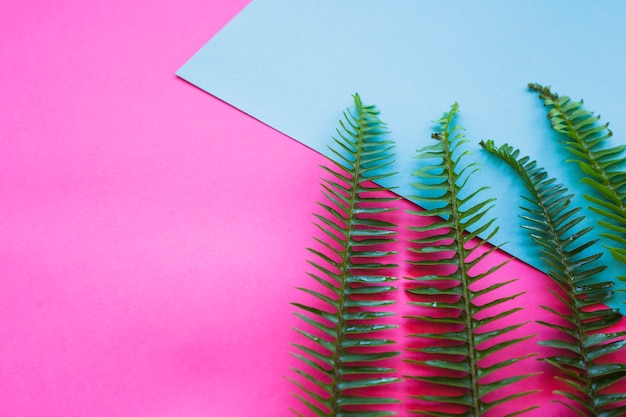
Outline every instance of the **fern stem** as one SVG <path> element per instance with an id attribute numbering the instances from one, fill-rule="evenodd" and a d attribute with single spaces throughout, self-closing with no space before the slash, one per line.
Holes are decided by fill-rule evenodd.
<path id="1" fill-rule="evenodd" d="M 590 202 L 590 209 L 602 217 L 596 222 L 606 230 L 601 235 L 616 244 L 604 245 L 618 262 L 626 264 L 626 240 L 623 235 L 626 228 L 626 174 L 617 166 L 623 166 L 626 160 L 623 156 L 626 145 L 611 147 L 601 146 L 613 135 L 607 124 L 599 124 L 600 117 L 583 108 L 583 101 L 575 102 L 565 95 L 561 97 L 546 87 L 532 83 L 528 85 L 531 90 L 538 92 L 548 110 L 548 118 L 553 129 L 562 135 L 559 140 L 575 158 L 566 162 L 576 162 L 583 174 L 582 182 L 596 191 L 595 195 L 584 193 L 584 198 Z M 626 282 L 626 275 L 620 275 L 618 279 Z"/>
<path id="2" fill-rule="evenodd" d="M 481 416 L 480 396 L 479 389 L 478 370 L 477 347 L 474 334 L 475 330 L 473 320 L 471 313 L 473 309 L 472 301 L 472 293 L 469 287 L 469 270 L 467 262 L 468 255 L 464 246 L 464 238 L 463 234 L 464 228 L 456 214 L 460 212 L 459 202 L 459 198 L 456 185 L 452 179 L 455 175 L 454 170 L 453 156 L 450 148 L 449 133 L 450 123 L 453 118 L 450 118 L 444 130 L 444 136 L 445 168 L 449 179 L 448 184 L 448 190 L 450 194 L 450 203 L 452 210 L 453 225 L 455 236 L 454 238 L 458 245 L 455 257 L 460 259 L 458 263 L 458 267 L 460 271 L 460 276 L 465 278 L 460 282 L 464 307 L 464 315 L 465 326 L 467 354 L 470 372 L 469 372 L 471 396 L 472 400 L 472 415 L 477 416 Z"/>
<path id="3" fill-rule="evenodd" d="M 567 294 L 575 294 L 575 277 L 570 266 L 570 258 L 560 239 L 551 214 L 544 200 L 532 181 L 528 178 L 525 182 L 531 186 L 527 186 L 540 210 L 547 224 L 551 242 L 554 244 L 553 249 L 558 254 L 561 261 L 562 270 L 565 274 L 567 279 L 565 282 L 559 281 L 560 286 L 567 285 L 566 290 Z M 584 385 L 583 391 L 587 397 L 588 400 L 597 398 L 597 394 L 594 389 L 591 380 L 589 354 L 588 350 L 584 343 L 586 335 L 583 330 L 584 326 L 584 322 L 581 317 L 580 307 L 576 304 L 576 299 L 573 297 L 566 299 L 567 305 L 572 314 L 575 321 L 575 328 L 577 336 L 576 341 L 580 354 L 580 358 L 583 365 L 582 373 L 579 378 Z M 592 412 L 594 417 L 600 415 L 601 411 L 596 408 L 596 401 L 590 401 L 593 405 Z M 528 177 L 526 171 L 523 171 L 524 176 Z"/>
<path id="4" fill-rule="evenodd" d="M 308 410 L 319 417 L 355 416 L 381 417 L 394 415 L 392 411 L 372 411 L 371 406 L 379 407 L 398 402 L 395 398 L 373 396 L 367 389 L 399 381 L 397 377 L 383 375 L 397 372 L 381 362 L 400 353 L 380 348 L 394 343 L 394 340 L 377 336 L 372 333 L 394 329 L 397 325 L 378 322 L 380 318 L 395 315 L 391 312 L 378 308 L 393 304 L 393 300 L 376 298 L 397 288 L 387 284 L 397 278 L 379 272 L 397 266 L 384 260 L 398 252 L 383 249 L 377 246 L 394 242 L 397 226 L 378 216 L 395 209 L 386 203 L 398 199 L 381 195 L 390 189 L 369 184 L 372 177 L 383 178 L 394 174 L 380 171 L 393 162 L 393 142 L 382 137 L 387 131 L 374 106 L 363 106 L 358 94 L 354 95 L 355 113 L 347 109 L 337 131 L 338 138 L 333 138 L 337 148 L 328 147 L 337 158 L 332 160 L 334 168 L 322 166 L 332 179 L 323 179 L 323 192 L 329 203 L 317 202 L 325 210 L 325 215 L 315 214 L 320 223 L 314 223 L 323 233 L 323 237 L 314 239 L 323 246 L 322 250 L 309 248 L 319 261 L 309 261 L 317 272 L 308 274 L 333 295 L 306 288 L 298 288 L 315 297 L 322 307 L 291 303 L 306 313 L 297 315 L 308 325 L 313 327 L 316 333 L 295 329 L 314 344 L 314 348 L 299 344 L 294 345 L 302 354 L 294 354 L 307 369 L 293 369 L 305 382 L 293 381 L 306 396 L 296 395 Z"/>
<path id="5" fill-rule="evenodd" d="M 349 264 L 352 256 L 352 247 L 351 243 L 354 224 L 351 222 L 347 222 L 346 231 L 347 238 L 343 243 L 340 271 L 339 300 L 338 312 L 337 335 L 334 346 L 333 365 L 333 385 L 331 390 L 333 399 L 331 412 L 333 417 L 337 415 L 340 411 L 338 402 L 340 397 L 339 385 L 342 379 L 341 371 L 342 367 L 341 359 L 343 352 L 344 330 L 347 323 L 345 319 L 346 315 L 346 311 L 345 302 L 347 298 L 346 292 L 347 280 L 347 276 L 350 272 Z M 347 210 L 347 219 L 353 218 L 357 204 L 358 185 L 362 177 L 361 172 L 361 160 L 363 149 L 362 144 L 364 140 L 363 135 L 363 128 L 364 118 L 359 116 L 357 130 L 357 138 L 355 160 L 354 164 L 355 170 L 353 175 L 349 197 L 349 206 Z M 357 114 L 361 114 L 360 101 L 356 101 L 357 109 Z"/>
<path id="6" fill-rule="evenodd" d="M 492 227 L 495 219 L 487 216 L 494 198 L 480 199 L 476 197 L 484 188 L 462 197 L 464 186 L 477 169 L 477 164 L 462 162 L 469 152 L 462 149 L 466 142 L 460 126 L 454 125 L 453 120 L 458 110 L 458 104 L 454 103 L 438 122 L 441 130 L 431 136 L 437 142 L 418 150 L 418 159 L 431 160 L 412 173 L 416 180 L 412 185 L 421 195 L 412 196 L 417 202 L 428 203 L 432 208 L 409 212 L 417 216 L 430 218 L 432 222 L 422 226 L 409 226 L 409 230 L 420 233 L 411 242 L 417 245 L 408 249 L 425 258 L 407 261 L 412 265 L 435 269 L 431 272 L 417 277 L 407 277 L 419 284 L 406 290 L 417 297 L 432 300 L 411 302 L 410 304 L 431 309 L 432 313 L 406 316 L 427 323 L 444 325 L 443 331 L 420 332 L 413 335 L 431 341 L 424 347 L 407 348 L 408 350 L 435 356 L 424 360 L 406 359 L 410 363 L 427 366 L 435 374 L 410 377 L 431 384 L 435 387 L 451 387 L 455 393 L 426 395 L 419 393 L 410 397 L 425 401 L 442 410 L 416 409 L 411 411 L 422 415 L 443 416 L 450 410 L 444 406 L 463 407 L 463 411 L 457 415 L 478 417 L 521 397 L 531 394 L 533 390 L 526 390 L 510 395 L 499 396 L 495 393 L 515 382 L 530 377 L 530 373 L 500 378 L 500 373 L 505 368 L 533 355 L 518 356 L 503 360 L 495 358 L 495 353 L 528 339 L 533 335 L 499 340 L 494 340 L 521 327 L 524 323 L 512 323 L 504 318 L 521 310 L 518 306 L 495 314 L 491 308 L 500 304 L 506 309 L 506 303 L 524 293 L 496 296 L 485 303 L 475 302 L 516 280 L 493 283 L 479 290 L 471 288 L 506 264 L 500 263 L 482 272 L 474 273 L 474 267 L 480 264 L 498 248 L 489 248 L 482 252 L 488 240 L 496 234 L 497 228 Z M 536 407 L 532 406 L 505 415 L 510 417 L 521 414 Z M 493 394 L 498 398 L 487 402 L 485 397 Z M 477 226 L 472 232 L 467 231 L 470 225 Z M 487 375 L 498 375 L 493 379 Z M 478 237 L 486 233 L 487 237 Z"/>
<path id="7" fill-rule="evenodd" d="M 610 197 L 613 202 L 619 209 L 626 220 L 626 204 L 620 197 L 619 191 L 610 179 L 610 175 L 604 168 L 587 142 L 576 127 L 574 122 L 567 111 L 564 110 L 559 100 L 558 94 L 552 92 L 550 88 L 536 83 L 532 83 L 528 85 L 530 89 L 539 93 L 542 99 L 549 99 L 553 107 L 558 113 L 560 118 L 565 122 L 567 135 L 570 139 L 568 140 L 573 140 L 582 151 L 585 157 L 586 161 L 598 175 L 602 179 L 602 183 L 609 192 Z M 611 131 L 609 130 L 609 135 L 611 135 Z"/>
<path id="8" fill-rule="evenodd" d="M 584 261 L 577 262 L 574 257 L 579 256 L 578 251 L 574 251 L 575 255 L 570 255 L 566 247 L 586 232 L 581 233 L 575 238 L 566 238 L 560 228 L 568 229 L 569 226 L 558 225 L 559 213 L 563 213 L 569 204 L 570 196 L 561 198 L 559 204 L 555 204 L 554 198 L 567 190 L 553 184 L 553 180 L 549 179 L 544 170 L 536 167 L 536 161 L 528 162 L 528 157 L 518 159 L 519 151 L 507 145 L 497 148 L 492 141 L 481 142 L 482 147 L 508 164 L 520 177 L 531 197 L 525 199 L 537 206 L 539 210 L 536 214 L 541 217 L 541 224 L 545 227 L 540 231 L 533 228 L 537 234 L 531 235 L 532 239 L 543 247 L 544 254 L 557 254 L 552 259 L 558 259 L 558 264 L 553 264 L 552 269 L 548 273 L 567 294 L 565 298 L 559 297 L 568 308 L 572 319 L 576 336 L 576 348 L 579 354 L 578 358 L 582 364 L 576 378 L 576 382 L 582 385 L 582 393 L 586 396 L 584 400 L 593 416 L 604 416 L 601 406 L 597 403 L 602 394 L 594 389 L 592 374 L 593 364 L 590 354 L 593 347 L 585 344 L 587 337 L 580 296 L 577 291 L 577 284 L 582 280 L 577 273 L 581 266 L 590 262 L 591 257 Z M 576 224 L 577 220 L 571 220 L 571 225 Z"/>

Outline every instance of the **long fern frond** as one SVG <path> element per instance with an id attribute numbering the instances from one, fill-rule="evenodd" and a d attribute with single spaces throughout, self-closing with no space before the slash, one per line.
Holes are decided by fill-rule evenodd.
<path id="1" fill-rule="evenodd" d="M 626 332 L 605 332 L 607 328 L 621 320 L 619 310 L 608 308 L 604 304 L 613 294 L 614 282 L 597 282 L 592 279 L 606 267 L 597 264 L 602 252 L 591 252 L 597 240 L 589 240 L 585 237 L 592 227 L 582 227 L 583 218 L 580 207 L 571 207 L 572 194 L 528 157 L 519 157 L 519 151 L 508 145 L 496 147 L 492 141 L 481 142 L 482 147 L 506 162 L 520 177 L 530 196 L 522 196 L 528 205 L 521 207 L 526 214 L 521 217 L 527 222 L 523 227 L 529 231 L 531 239 L 540 246 L 548 274 L 561 288 L 562 293 L 552 292 L 561 308 L 541 307 L 552 315 L 553 321 L 538 322 L 555 330 L 561 337 L 557 339 L 541 341 L 541 344 L 558 350 L 560 354 L 544 358 L 561 372 L 559 379 L 570 388 L 554 392 L 561 397 L 557 400 L 581 416 L 609 417 L 625 415 L 626 407 L 620 404 L 626 397 L 626 393 L 609 393 L 607 389 L 615 388 L 615 383 L 626 376 L 626 363 L 608 363 L 605 356 L 626 346 Z"/>
<path id="2" fill-rule="evenodd" d="M 324 237 L 315 239 L 321 245 L 319 249 L 309 248 L 315 258 L 309 262 L 316 272 L 308 274 L 320 285 L 320 289 L 298 288 L 314 297 L 314 304 L 292 303 L 301 311 L 296 314 L 309 329 L 296 329 L 309 343 L 294 345 L 298 351 L 294 354 L 304 366 L 294 370 L 300 377 L 292 380 L 299 388 L 298 397 L 311 414 L 318 416 L 350 416 L 379 417 L 393 415 L 390 411 L 381 410 L 381 406 L 397 402 L 395 398 L 373 395 L 370 389 L 399 381 L 384 361 L 400 353 L 389 347 L 395 341 L 379 335 L 398 326 L 383 321 L 392 313 L 385 307 L 394 302 L 384 295 L 396 289 L 391 283 L 397 279 L 390 272 L 397 266 L 387 260 L 397 252 L 389 249 L 397 233 L 396 225 L 379 217 L 393 209 L 390 204 L 397 197 L 390 197 L 387 188 L 375 184 L 370 181 L 393 175 L 384 171 L 393 161 L 393 143 L 386 138 L 387 130 L 374 106 L 364 106 L 359 96 L 354 95 L 355 112 L 345 111 L 331 151 L 334 157 L 330 159 L 333 167 L 321 167 L 330 175 L 322 184 L 327 201 L 319 203 L 325 213 L 316 217 Z"/>
<path id="3" fill-rule="evenodd" d="M 571 153 L 585 176 L 582 181 L 596 191 L 595 196 L 585 192 L 584 196 L 591 204 L 590 208 L 603 217 L 598 223 L 607 230 L 600 235 L 612 240 L 615 244 L 608 247 L 615 259 L 626 264 L 626 173 L 624 169 L 626 162 L 625 145 L 607 147 L 607 140 L 612 137 L 612 132 L 608 127 L 608 123 L 600 124 L 600 117 L 585 109 L 582 101 L 574 101 L 567 97 L 552 92 L 550 88 L 535 83 L 528 86 L 532 90 L 538 92 L 548 110 L 548 117 L 553 129 L 562 134 L 560 141 L 565 144 L 566 149 Z M 619 278 L 626 281 L 626 275 Z"/>
<path id="4" fill-rule="evenodd" d="M 498 248 L 485 245 L 497 230 L 487 215 L 495 199 L 480 199 L 480 190 L 468 196 L 462 196 L 463 188 L 467 180 L 477 168 L 474 164 L 464 165 L 464 158 L 469 152 L 461 150 L 465 141 L 460 127 L 453 123 L 459 107 L 456 103 L 438 120 L 441 130 L 433 135 L 435 143 L 420 150 L 417 158 L 430 161 L 413 174 L 416 181 L 413 185 L 421 195 L 411 196 L 431 209 L 409 212 L 414 215 L 427 217 L 433 222 L 427 226 L 412 226 L 408 228 L 418 235 L 411 243 L 410 249 L 418 259 L 409 262 L 419 271 L 436 269 L 437 273 L 408 278 L 414 285 L 408 293 L 428 301 L 416 301 L 409 304 L 427 309 L 427 313 L 406 316 L 407 318 L 439 326 L 439 330 L 429 333 L 423 332 L 411 335 L 427 341 L 428 346 L 407 348 L 412 352 L 427 359 L 407 359 L 408 362 L 430 370 L 436 375 L 409 376 L 431 385 L 434 391 L 443 386 L 448 387 L 445 394 L 418 394 L 410 397 L 427 404 L 425 408 L 411 411 L 424 415 L 445 416 L 450 407 L 460 407 L 458 416 L 481 416 L 488 411 L 532 392 L 523 391 L 512 394 L 499 394 L 506 387 L 531 375 L 527 374 L 499 378 L 499 371 L 532 355 L 508 357 L 504 359 L 493 354 L 533 336 L 529 335 L 514 337 L 509 335 L 525 323 L 518 321 L 508 321 L 520 308 L 506 308 L 507 302 L 524 293 L 496 296 L 496 290 L 501 290 L 515 279 L 485 285 L 486 279 L 504 264 L 479 273 L 477 266 Z M 522 408 L 505 415 L 517 415 L 535 407 Z M 475 227 L 471 233 L 466 231 L 471 225 Z M 477 236 L 488 235 L 484 240 Z"/>

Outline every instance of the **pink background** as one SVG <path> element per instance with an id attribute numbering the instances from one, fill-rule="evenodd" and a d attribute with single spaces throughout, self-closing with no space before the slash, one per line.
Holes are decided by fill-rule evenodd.
<path id="1" fill-rule="evenodd" d="M 175 77 L 175 70 L 246 5 L 248 0 L 112 1 L 103 2 L 26 0 L 4 0 L 0 7 L 0 92 L 0 389 L 0 416 L 50 417 L 117 416 L 288 416 L 288 407 L 299 406 L 291 394 L 295 388 L 286 378 L 295 362 L 289 354 L 291 342 L 299 339 L 291 328 L 300 325 L 289 302 L 306 299 L 293 288 L 312 284 L 305 273 L 314 229 L 311 213 L 317 209 L 322 158 L 316 153 Z M 535 305 L 543 301 L 549 278 L 518 262 L 510 263 L 501 274 L 522 278 L 515 285 L 528 292 L 515 302 L 526 307 L 529 319 L 542 317 Z M 527 383 L 545 390 L 524 401 L 545 406 L 527 415 L 567 415 L 566 409 L 550 404 L 551 372 L 531 358 L 518 369 L 545 371 Z M 535 339 L 518 347 L 524 351 L 539 351 Z M 528 328 L 543 336 L 547 331 L 531 322 Z M 398 362 L 401 373 L 415 372 Z"/>

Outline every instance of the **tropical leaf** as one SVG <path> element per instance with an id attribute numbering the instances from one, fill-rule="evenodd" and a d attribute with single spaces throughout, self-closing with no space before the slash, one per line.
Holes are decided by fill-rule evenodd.
<path id="1" fill-rule="evenodd" d="M 390 347 L 395 341 L 380 336 L 380 332 L 388 331 L 398 326 L 382 321 L 392 313 L 385 307 L 394 302 L 384 295 L 397 289 L 391 283 L 397 279 L 390 273 L 397 265 L 389 262 L 389 258 L 396 253 L 388 248 L 397 233 L 397 226 L 379 217 L 394 209 L 389 204 L 398 198 L 388 196 L 388 189 L 370 182 L 392 175 L 385 170 L 393 161 L 393 143 L 386 138 L 387 131 L 374 106 L 364 106 L 359 96 L 354 95 L 355 112 L 345 111 L 332 148 L 332 167 L 322 167 L 330 176 L 322 184 L 326 201 L 319 203 L 325 213 L 316 217 L 324 238 L 315 238 L 320 245 L 319 249 L 309 249 L 314 256 L 310 263 L 316 272 L 309 274 L 320 285 L 320 289 L 299 288 L 313 297 L 314 304 L 293 303 L 301 312 L 296 313 L 306 327 L 296 329 L 309 343 L 294 345 L 298 351 L 294 354 L 304 366 L 294 370 L 300 378 L 292 380 L 300 390 L 297 396 L 310 413 L 317 416 L 348 416 L 381 417 L 395 414 L 380 407 L 398 401 L 394 398 L 373 396 L 370 389 L 398 381 L 393 369 L 385 364 L 385 360 L 399 354 Z"/>
<path id="2" fill-rule="evenodd" d="M 572 194 L 528 157 L 519 157 L 519 151 L 508 145 L 496 147 L 492 141 L 481 142 L 484 149 L 497 156 L 511 166 L 520 177 L 530 196 L 522 196 L 526 202 L 522 209 L 526 214 L 522 216 L 526 223 L 523 227 L 529 231 L 531 239 L 540 246 L 548 274 L 561 288 L 562 293 L 553 292 L 559 308 L 543 307 L 554 320 L 538 322 L 553 329 L 561 336 L 557 339 L 540 341 L 540 344 L 556 349 L 560 353 L 544 359 L 562 372 L 558 378 L 568 386 L 570 390 L 556 390 L 560 402 L 581 416 L 600 416 L 604 417 L 626 415 L 626 406 L 622 406 L 626 393 L 615 394 L 615 383 L 626 376 L 626 364 L 608 362 L 605 356 L 624 347 L 626 332 L 606 332 L 607 328 L 621 320 L 619 310 L 608 308 L 604 304 L 613 294 L 614 282 L 597 282 L 593 280 L 594 276 L 606 268 L 598 263 L 602 252 L 592 252 L 597 240 L 586 240 L 586 235 L 592 228 L 582 226 L 583 218 L 580 207 L 571 207 Z"/>
<path id="3" fill-rule="evenodd" d="M 584 196 L 591 204 L 590 208 L 603 217 L 598 223 L 606 229 L 601 235 L 611 240 L 613 244 L 608 247 L 615 259 L 626 264 L 626 173 L 624 169 L 626 162 L 625 145 L 607 147 L 608 139 L 612 137 L 612 132 L 608 127 L 608 123 L 600 124 L 600 117 L 585 109 L 582 101 L 572 101 L 568 96 L 560 96 L 546 87 L 536 83 L 528 85 L 530 89 L 539 93 L 539 97 L 544 100 L 544 104 L 548 109 L 548 117 L 553 129 L 562 134 L 560 140 L 574 157 L 572 160 L 578 164 L 584 176 L 582 181 L 594 190 L 596 194 L 585 193 Z M 626 280 L 626 276 L 621 276 L 620 279 Z"/>
<path id="4" fill-rule="evenodd" d="M 476 168 L 475 164 L 464 165 L 464 157 L 469 153 L 462 149 L 465 142 L 461 129 L 453 123 L 459 106 L 455 103 L 439 121 L 441 130 L 433 135 L 435 143 L 420 150 L 417 158 L 430 161 L 413 173 L 416 182 L 412 184 L 420 194 L 411 197 L 432 209 L 421 211 L 410 211 L 414 215 L 428 218 L 433 222 L 427 226 L 410 226 L 410 230 L 418 235 L 411 241 L 410 249 L 418 258 L 409 262 L 419 271 L 439 268 L 443 273 L 407 278 L 415 285 L 407 291 L 413 296 L 429 300 L 411 302 L 412 306 L 427 307 L 432 313 L 409 315 L 409 319 L 437 325 L 440 330 L 429 333 L 423 332 L 411 336 L 428 340 L 428 346 L 407 349 L 417 355 L 426 355 L 426 360 L 406 359 L 410 363 L 430 369 L 435 374 L 407 376 L 431 384 L 434 390 L 442 386 L 451 387 L 442 394 L 418 394 L 410 397 L 429 404 L 424 408 L 411 411 L 425 415 L 440 416 L 447 415 L 450 406 L 460 407 L 459 416 L 481 416 L 489 410 L 531 393 L 527 391 L 498 395 L 506 387 L 531 375 L 527 374 L 497 378 L 500 371 L 532 355 L 501 358 L 504 348 L 521 342 L 533 336 L 510 337 L 510 333 L 524 325 L 521 321 L 509 321 L 520 308 L 506 308 L 507 302 L 522 294 L 518 293 L 505 296 L 495 296 L 495 291 L 506 287 L 512 280 L 485 286 L 484 279 L 500 268 L 503 264 L 482 272 L 475 272 L 478 265 L 497 249 L 486 244 L 498 229 L 491 227 L 495 219 L 489 219 L 488 212 L 495 200 L 479 198 L 482 190 L 463 197 L 463 187 Z M 506 415 L 516 415 L 536 407 L 528 407 Z M 492 313 L 495 306 L 504 307 L 503 311 Z M 475 226 L 471 233 L 466 231 L 470 225 Z M 490 302 L 481 302 L 485 297 L 490 297 Z M 488 235 L 482 240 L 478 235 Z"/>

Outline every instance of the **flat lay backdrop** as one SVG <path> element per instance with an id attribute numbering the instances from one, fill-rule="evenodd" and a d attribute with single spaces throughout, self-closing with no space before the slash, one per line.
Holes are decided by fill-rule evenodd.
<path id="1" fill-rule="evenodd" d="M 528 234 L 519 215 L 520 194 L 525 192 L 518 178 L 479 147 L 480 140 L 492 139 L 498 145 L 506 143 L 533 159 L 553 177 L 575 192 L 571 203 L 585 207 L 580 168 L 562 162 L 572 157 L 558 141 L 558 135 L 550 128 L 540 99 L 526 87 L 530 81 L 552 86 L 555 92 L 585 100 L 587 108 L 601 115 L 615 133 L 612 143 L 623 143 L 626 117 L 623 101 L 626 91 L 623 69 L 626 65 L 626 27 L 621 22 L 626 13 L 626 2 L 606 0 L 593 8 L 581 0 L 519 1 L 480 0 L 472 3 L 460 1 L 414 0 L 367 1 L 345 0 L 339 3 L 328 0 L 255 0 L 204 46 L 177 72 L 182 78 L 321 153 L 329 155 L 326 131 L 333 132 L 338 119 L 354 91 L 378 107 L 396 145 L 397 156 L 389 171 L 399 174 L 381 181 L 406 199 L 415 194 L 410 173 L 416 168 L 415 152 L 430 144 L 434 121 L 456 101 L 461 108 L 456 122 L 465 129 L 471 160 L 481 166 L 463 191 L 467 196 L 488 184 L 481 198 L 497 198 L 489 217 L 495 217 L 500 231 L 489 242 L 502 246 L 508 253 L 540 269 L 545 268 L 536 245 L 528 245 Z M 594 277 L 597 281 L 610 280 L 622 273 L 623 265 L 606 255 L 601 262 L 608 268 Z M 623 296 L 607 301 L 613 308 L 624 308 Z M 596 227 L 587 237 L 607 244 Z M 589 225 L 598 222 L 594 212 L 585 212 Z M 618 281 L 616 287 L 626 292 L 626 283 Z M 484 222 L 479 221 L 471 227 L 478 229 Z"/>
<path id="2" fill-rule="evenodd" d="M 246 5 L 248 0 L 112 1 L 4 0 L 0 5 L 0 244 L 0 416 L 35 417 L 287 416 L 289 407 L 297 406 L 288 377 L 295 360 L 288 354 L 297 322 L 289 302 L 303 298 L 293 287 L 308 285 L 306 249 L 315 233 L 311 213 L 317 210 L 321 155 L 176 77 L 177 69 Z M 502 273 L 524 277 L 517 285 L 527 292 L 522 300 L 532 314 L 550 282 L 546 276 L 515 260 Z M 548 372 L 528 382 L 547 389 L 532 398 L 544 407 L 527 415 L 556 415 L 561 408 L 550 403 L 551 376 Z M 530 322 L 529 330 L 539 334 L 544 331 Z M 536 350 L 535 341 L 519 348 Z"/>

